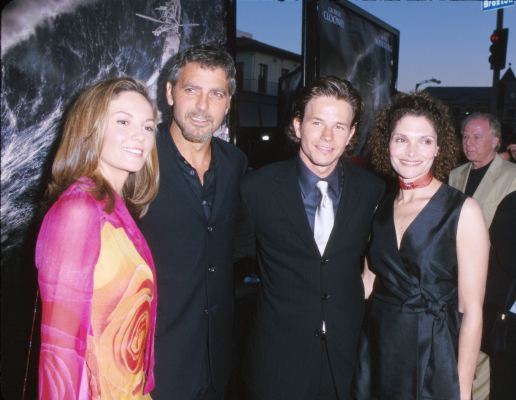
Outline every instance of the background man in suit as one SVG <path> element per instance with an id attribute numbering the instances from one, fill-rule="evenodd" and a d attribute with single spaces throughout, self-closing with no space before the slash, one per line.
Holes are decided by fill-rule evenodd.
<path id="1" fill-rule="evenodd" d="M 142 222 L 142 230 L 150 245 L 156 266 L 159 299 L 158 304 L 155 357 L 156 388 L 152 394 L 153 399 L 222 399 L 225 387 L 231 371 L 231 356 L 233 308 L 232 241 L 236 227 L 235 211 L 238 207 L 240 179 L 247 167 L 246 157 L 234 146 L 212 135 L 220 127 L 230 107 L 230 101 L 236 86 L 234 65 L 231 56 L 221 49 L 205 45 L 190 48 L 174 56 L 166 84 L 166 99 L 172 110 L 172 122 L 160 125 L 157 140 L 160 169 L 160 190 L 148 213 Z"/>
<path id="2" fill-rule="evenodd" d="M 493 115 L 482 113 L 473 113 L 462 122 L 462 146 L 468 162 L 452 170 L 449 179 L 449 184 L 477 200 L 481 206 L 488 227 L 490 225 L 498 205 L 507 194 L 516 190 L 516 165 L 505 160 L 497 154 L 501 139 L 501 128 L 500 123 Z"/>
<path id="3" fill-rule="evenodd" d="M 299 155 L 290 160 L 269 165 L 247 175 L 242 184 L 243 221 L 236 250 L 241 255 L 257 255 L 261 281 L 257 302 L 257 310 L 244 368 L 244 380 L 248 387 L 249 399 L 278 400 L 348 399 L 350 384 L 355 364 L 357 342 L 364 309 L 361 263 L 368 239 L 371 219 L 383 191 L 383 183 L 367 171 L 340 159 L 355 132 L 361 111 L 361 100 L 357 91 L 346 81 L 333 77 L 324 77 L 304 88 L 296 103 L 292 125 L 293 136 L 300 145 Z"/>
<path id="4" fill-rule="evenodd" d="M 487 226 L 490 226 L 497 207 L 507 194 L 516 190 L 516 165 L 503 159 L 497 153 L 501 140 L 501 129 L 500 122 L 492 115 L 484 113 L 473 113 L 462 122 L 462 147 L 468 162 L 452 170 L 449 179 L 450 186 L 457 188 L 478 201 L 482 209 Z M 476 376 L 473 387 L 473 399 L 478 400 L 484 400 L 488 398 L 489 392 L 489 361 L 487 355 L 481 352 L 477 364 Z"/>

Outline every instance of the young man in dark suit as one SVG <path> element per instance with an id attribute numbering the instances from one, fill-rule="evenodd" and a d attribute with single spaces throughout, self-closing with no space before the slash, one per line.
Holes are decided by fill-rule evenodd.
<path id="1" fill-rule="evenodd" d="M 356 359 L 357 345 L 364 307 L 361 267 L 369 235 L 370 224 L 376 207 L 383 193 L 383 183 L 370 173 L 341 159 L 356 130 L 361 110 L 361 97 L 349 82 L 333 77 L 323 77 L 304 88 L 295 105 L 291 129 L 293 138 L 300 144 L 299 155 L 290 160 L 269 165 L 247 175 L 242 184 L 243 219 L 237 249 L 240 256 L 256 254 L 261 278 L 255 321 L 252 330 L 244 370 L 249 400 L 281 400 L 348 399 Z"/>
<path id="2" fill-rule="evenodd" d="M 223 50 L 205 45 L 190 48 L 174 56 L 166 84 L 166 99 L 172 110 L 171 122 L 160 125 L 157 140 L 160 169 L 160 191 L 140 226 L 150 246 L 156 266 L 159 299 L 158 303 L 155 356 L 155 373 L 156 387 L 152 394 L 152 399 L 221 400 L 231 371 L 231 356 L 233 309 L 232 243 L 236 227 L 235 210 L 238 206 L 240 179 L 246 170 L 247 162 L 242 152 L 232 145 L 212 136 L 219 129 L 230 107 L 230 100 L 236 88 L 234 63 L 230 55 Z"/>

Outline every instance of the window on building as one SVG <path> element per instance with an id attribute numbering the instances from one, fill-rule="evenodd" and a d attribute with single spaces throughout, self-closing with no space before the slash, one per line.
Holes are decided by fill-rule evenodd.
<path id="1" fill-rule="evenodd" d="M 289 70 L 285 68 L 282 68 L 281 71 L 281 76 L 283 76 L 287 74 L 288 74 Z"/>
<path id="2" fill-rule="evenodd" d="M 260 63 L 259 66 L 258 87 L 258 92 L 263 93 L 267 93 L 267 89 L 268 69 L 268 65 Z"/>

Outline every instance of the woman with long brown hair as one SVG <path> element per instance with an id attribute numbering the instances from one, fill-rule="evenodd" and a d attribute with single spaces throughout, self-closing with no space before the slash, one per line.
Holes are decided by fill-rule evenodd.
<path id="1" fill-rule="evenodd" d="M 154 267 L 150 251 L 134 220 L 144 214 L 158 187 L 158 166 L 155 142 L 156 113 L 143 83 L 124 77 L 100 81 L 88 88 L 78 97 L 67 116 L 61 141 L 52 168 L 52 178 L 47 190 L 47 200 L 52 204 L 43 221 L 36 247 L 36 261 L 42 305 L 41 343 L 39 373 L 39 397 L 45 399 L 147 398 L 154 385 L 153 368 L 153 344 L 157 297 Z"/>

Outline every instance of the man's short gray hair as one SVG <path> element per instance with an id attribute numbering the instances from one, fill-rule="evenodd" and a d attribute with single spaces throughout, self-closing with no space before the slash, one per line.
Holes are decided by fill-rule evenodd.
<path id="1" fill-rule="evenodd" d="M 478 119 L 484 119 L 488 121 L 490 129 L 490 133 L 494 136 L 501 140 L 501 126 L 500 122 L 497 117 L 489 113 L 476 112 L 469 115 L 462 121 L 461 128 L 461 133 L 463 133 L 465 128 L 466 124 L 473 120 Z"/>
<path id="2" fill-rule="evenodd" d="M 209 44 L 203 44 L 190 47 L 180 52 L 173 56 L 167 78 L 168 81 L 175 85 L 184 66 L 189 63 L 197 63 L 206 68 L 212 69 L 221 68 L 225 71 L 228 83 L 229 96 L 232 96 L 236 90 L 236 71 L 233 59 L 229 53 L 220 47 Z"/>

